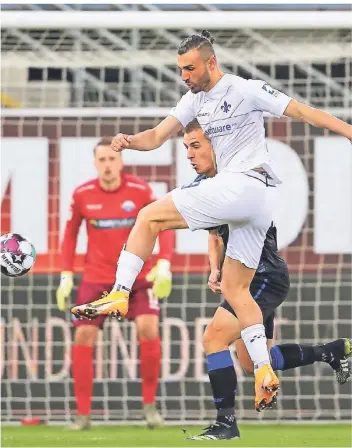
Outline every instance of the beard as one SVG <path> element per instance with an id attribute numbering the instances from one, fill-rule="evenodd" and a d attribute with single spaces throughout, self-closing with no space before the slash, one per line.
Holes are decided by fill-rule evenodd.
<path id="1" fill-rule="evenodd" d="M 197 84 L 194 84 L 192 88 L 190 89 L 192 93 L 196 94 L 197 93 L 204 91 L 210 82 L 210 76 L 208 71 L 206 69 L 204 73 Z"/>

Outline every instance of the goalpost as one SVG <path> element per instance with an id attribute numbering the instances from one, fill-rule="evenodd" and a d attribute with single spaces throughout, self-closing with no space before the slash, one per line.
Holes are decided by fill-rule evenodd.
<path id="1" fill-rule="evenodd" d="M 91 147 L 102 136 L 119 132 L 134 133 L 155 125 L 165 116 L 183 91 L 173 66 L 176 41 L 187 32 L 181 24 L 173 30 L 151 30 L 147 24 L 136 27 L 136 31 L 111 29 L 105 34 L 96 29 L 79 31 L 67 24 L 60 32 L 47 25 L 43 30 L 17 29 L 16 23 L 4 21 L 3 52 L 4 90 L 23 107 L 2 110 L 2 233 L 12 230 L 27 235 L 37 248 L 38 257 L 33 274 L 19 279 L 2 278 L 1 362 L 2 370 L 2 422 L 18 421 L 25 417 L 36 417 L 53 422 L 69 421 L 75 409 L 70 371 L 70 349 L 72 341 L 70 317 L 56 310 L 55 291 L 59 281 L 59 243 L 73 187 L 94 175 Z M 290 266 L 291 288 L 289 297 L 277 312 L 275 339 L 278 343 L 300 342 L 312 344 L 350 335 L 352 278 L 351 193 L 352 164 L 350 148 L 344 139 L 296 121 L 266 117 L 266 126 L 269 148 L 285 180 L 277 215 L 282 253 Z M 351 56 L 347 48 L 349 32 L 343 24 L 333 30 L 322 25 L 314 31 L 304 30 L 304 24 L 285 31 L 276 29 L 273 22 L 270 30 L 257 29 L 254 22 L 245 31 L 226 27 L 213 29 L 217 39 L 219 57 L 229 71 L 256 77 L 261 74 L 276 87 L 347 120 L 351 120 L 350 104 Z M 161 326 L 163 358 L 158 400 L 163 416 L 171 423 L 211 421 L 214 415 L 201 341 L 203 330 L 220 300 L 207 289 L 206 235 L 200 232 L 179 231 L 173 264 L 174 287 L 171 297 L 162 304 Z M 236 404 L 240 420 L 291 421 L 349 420 L 351 416 L 351 386 L 338 386 L 331 369 L 323 363 L 283 373 L 277 410 L 258 415 L 253 409 L 253 382 L 235 362 L 239 381 Z M 93 403 L 93 420 L 105 423 L 141 421 L 141 412 L 137 338 L 134 324 L 107 322 L 95 353 L 95 379 Z M 133 152 L 124 154 L 127 171 L 149 180 L 158 196 L 192 179 L 193 173 L 187 163 L 181 141 L 176 138 L 159 150 L 146 154 Z M 76 286 L 79 278 L 86 240 L 83 232 L 78 243 Z M 110 63 L 118 67 L 119 79 L 110 80 Z M 23 80 L 11 84 L 14 73 Z M 134 58 L 123 59 L 129 51 L 134 51 Z M 51 79 L 55 66 L 59 71 L 56 79 Z M 141 70 L 154 64 L 156 71 Z M 86 70 L 77 69 L 83 60 Z M 28 81 L 28 73 L 38 78 Z M 331 152 L 339 156 L 332 161 Z"/>

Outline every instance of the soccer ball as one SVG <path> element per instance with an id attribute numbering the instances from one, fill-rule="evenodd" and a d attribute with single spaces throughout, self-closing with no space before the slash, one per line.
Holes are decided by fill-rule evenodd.
<path id="1" fill-rule="evenodd" d="M 1 246 L 1 255 L 0 259 L 1 267 L 1 273 L 10 277 L 17 277 L 26 274 L 32 267 L 36 258 L 36 252 L 34 246 L 25 238 L 19 234 L 13 233 L 3 234 L 0 238 Z"/>

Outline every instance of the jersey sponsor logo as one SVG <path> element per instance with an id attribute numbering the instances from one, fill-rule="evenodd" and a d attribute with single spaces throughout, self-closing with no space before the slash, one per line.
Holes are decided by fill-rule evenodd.
<path id="1" fill-rule="evenodd" d="M 224 101 L 224 103 L 221 107 L 221 110 L 226 113 L 228 113 L 229 112 L 231 108 L 231 104 L 227 103 L 227 101 Z"/>
<path id="2" fill-rule="evenodd" d="M 262 87 L 263 91 L 264 90 L 271 95 L 275 97 L 278 97 L 280 93 L 280 92 L 271 87 L 269 84 L 265 83 Z"/>
<path id="3" fill-rule="evenodd" d="M 126 200 L 121 204 L 121 208 L 127 212 L 130 212 L 136 208 L 136 206 L 134 202 L 130 200 Z"/>
<path id="4" fill-rule="evenodd" d="M 103 208 L 103 205 L 101 204 L 87 204 L 86 207 L 88 210 L 99 210 Z"/>
<path id="5" fill-rule="evenodd" d="M 213 136 L 216 134 L 227 134 L 231 133 L 232 129 L 232 126 L 229 124 L 225 124 L 219 126 L 209 127 L 206 131 L 205 129 L 205 134 L 208 136 Z"/>
<path id="6" fill-rule="evenodd" d="M 136 218 L 119 218 L 117 219 L 91 219 L 88 221 L 94 228 L 99 229 L 104 229 L 125 228 L 131 228 L 134 224 L 136 220 Z"/>
<path id="7" fill-rule="evenodd" d="M 211 114 L 209 112 L 205 112 L 203 113 L 199 113 L 198 112 L 197 117 L 209 116 Z"/>

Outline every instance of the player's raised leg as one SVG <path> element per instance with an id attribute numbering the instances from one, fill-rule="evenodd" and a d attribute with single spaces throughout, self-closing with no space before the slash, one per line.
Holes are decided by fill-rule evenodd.
<path id="1" fill-rule="evenodd" d="M 322 362 L 328 364 L 334 371 L 338 384 L 345 384 L 351 376 L 351 370 L 348 358 L 352 353 L 352 348 L 351 339 L 347 338 L 341 338 L 324 344 L 313 345 L 303 344 L 283 344 L 273 345 L 272 339 L 268 339 L 268 347 L 270 351 L 271 363 L 273 370 L 283 371 L 314 364 L 316 362 Z M 248 373 L 252 373 L 254 370 L 253 365 L 242 339 L 237 339 L 235 342 L 237 356 L 243 369 Z"/>
<path id="2" fill-rule="evenodd" d="M 352 341 L 348 338 L 342 338 L 323 344 L 314 345 L 302 344 L 282 344 L 273 346 L 270 351 L 272 365 L 275 370 L 286 370 L 312 364 L 316 362 L 325 362 L 334 370 L 337 382 L 342 385 L 347 382 L 351 375 L 351 368 L 348 359 L 352 352 Z"/>
<path id="3" fill-rule="evenodd" d="M 121 253 L 117 265 L 116 280 L 112 290 L 109 295 L 86 305 L 82 307 L 75 307 L 71 310 L 74 315 L 87 317 L 92 319 L 101 314 L 120 318 L 124 318 L 128 312 L 130 292 L 135 281 L 142 269 L 145 261 L 150 257 L 154 248 L 159 233 L 165 230 L 187 228 L 187 223 L 176 208 L 170 193 L 162 198 L 150 204 L 142 209 L 139 213 L 135 224 L 128 238 L 127 244 Z M 170 274 L 170 263 L 158 263 L 158 276 L 165 279 L 165 285 L 167 290 L 166 297 L 170 291 L 167 285 Z"/>
<path id="4" fill-rule="evenodd" d="M 255 269 L 249 269 L 237 260 L 226 257 L 223 268 L 222 276 L 221 289 L 224 296 L 228 302 L 235 311 L 241 326 L 241 335 L 250 356 L 255 366 L 255 375 L 256 379 L 255 384 L 256 395 L 255 400 L 255 407 L 258 411 L 269 405 L 279 387 L 279 381 L 272 369 L 270 365 L 270 359 L 266 344 L 267 343 L 261 310 L 250 294 L 249 287 L 255 273 Z"/>

